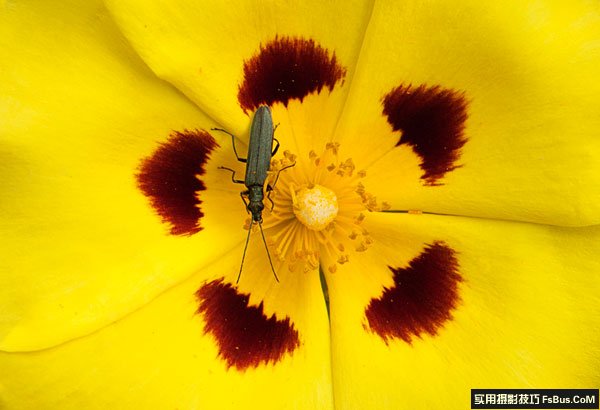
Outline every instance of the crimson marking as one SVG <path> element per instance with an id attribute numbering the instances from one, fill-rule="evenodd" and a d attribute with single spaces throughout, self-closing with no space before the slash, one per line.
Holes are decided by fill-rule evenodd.
<path id="1" fill-rule="evenodd" d="M 468 139 L 463 136 L 467 117 L 467 101 L 464 93 L 436 86 L 430 87 L 422 85 L 416 88 L 402 85 L 391 90 L 383 99 L 383 112 L 394 131 L 401 131 L 402 135 L 396 145 L 406 144 L 411 147 L 422 159 L 420 166 L 424 173 L 421 178 L 425 181 L 425 185 L 440 185 L 438 181 L 447 173 L 459 167 L 456 163 L 461 155 L 461 149 Z"/>
<path id="2" fill-rule="evenodd" d="M 419 337 L 423 334 L 436 335 L 443 326 L 453 318 L 452 313 L 460 301 L 458 285 L 463 280 L 458 272 L 458 263 L 454 250 L 442 242 L 435 242 L 431 245 L 427 245 L 422 253 L 411 261 L 407 268 L 398 268 L 388 267 L 393 273 L 394 285 L 390 288 L 385 288 L 381 297 L 372 299 L 365 311 L 366 316 L 370 330 L 380 336 L 387 344 L 390 339 L 398 338 L 410 344 L 414 336 Z"/>
<path id="3" fill-rule="evenodd" d="M 152 206 L 164 222 L 171 226 L 170 233 L 174 235 L 191 235 L 201 231 L 199 221 L 204 215 L 199 207 L 201 203 L 197 196 L 198 192 L 206 189 L 205 185 L 198 177 L 205 173 L 204 166 L 208 160 L 211 153 L 218 145 L 212 136 L 204 130 L 185 130 L 181 132 L 173 132 L 165 143 L 161 144 L 152 155 L 143 160 L 136 175 L 138 187 L 150 201 Z"/>
<path id="4" fill-rule="evenodd" d="M 242 83 L 239 87 L 238 100 L 244 112 L 254 111 L 261 105 L 272 105 L 277 102 L 281 102 L 287 107 L 289 101 L 293 99 L 303 100 L 305 96 L 315 92 L 320 93 L 324 86 L 331 91 L 337 83 L 343 80 L 347 70 L 338 63 L 335 54 L 322 47 L 313 40 L 294 37 L 277 37 L 265 45 L 261 45 L 259 51 L 251 58 L 244 62 L 244 78 Z"/>
<path id="5" fill-rule="evenodd" d="M 233 366 L 238 370 L 243 370 L 263 364 L 279 362 L 286 354 L 290 354 L 300 345 L 299 336 L 289 318 L 279 320 L 272 314 L 268 319 L 263 310 L 263 303 L 257 306 L 249 306 L 249 295 L 239 293 L 229 284 L 220 279 L 203 285 L 195 294 L 200 305 L 196 313 L 203 314 L 205 320 L 204 333 L 210 333 L 216 340 L 219 350 L 219 355 L 226 363 L 228 368 Z"/>

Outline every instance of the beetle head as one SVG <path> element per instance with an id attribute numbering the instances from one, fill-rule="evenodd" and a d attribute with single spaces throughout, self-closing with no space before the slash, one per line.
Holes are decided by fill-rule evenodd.
<path id="1" fill-rule="evenodd" d="M 248 205 L 248 209 L 252 215 L 252 218 L 253 222 L 262 222 L 262 212 L 264 208 L 264 205 L 262 201 L 250 201 Z"/>

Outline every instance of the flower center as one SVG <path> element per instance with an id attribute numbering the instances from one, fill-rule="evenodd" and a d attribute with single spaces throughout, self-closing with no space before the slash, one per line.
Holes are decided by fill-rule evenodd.
<path id="1" fill-rule="evenodd" d="M 304 224 L 309 229 L 316 231 L 320 231 L 326 228 L 329 223 L 333 222 L 338 213 L 338 204 L 336 195 L 332 190 L 320 185 L 313 185 L 315 186 L 302 188 L 295 193 L 292 193 L 293 199 L 293 210 L 298 220 Z"/>
<path id="2" fill-rule="evenodd" d="M 296 156 L 286 151 L 282 160 L 272 160 L 269 176 L 270 181 L 278 181 L 271 196 L 274 204 L 272 213 L 268 206 L 265 210 L 266 217 L 263 225 L 272 254 L 285 261 L 290 271 L 298 269 L 308 271 L 322 267 L 334 273 L 337 265 L 349 262 L 355 253 L 367 251 L 373 241 L 368 232 L 362 225 L 367 212 L 389 209 L 389 205 L 385 202 L 379 203 L 375 197 L 367 191 L 361 180 L 366 175 L 366 171 L 357 171 L 353 160 L 349 158 L 342 160 L 338 159 L 339 143 L 328 143 L 321 156 L 312 151 L 308 155 L 308 162 L 296 161 Z"/>

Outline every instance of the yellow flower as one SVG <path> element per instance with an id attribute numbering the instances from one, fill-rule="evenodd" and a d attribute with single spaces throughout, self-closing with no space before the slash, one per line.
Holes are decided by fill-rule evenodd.
<path id="1" fill-rule="evenodd" d="M 0 243 L 0 407 L 17 409 L 144 408 L 344 408 L 468 408 L 470 388 L 594 388 L 600 384 L 600 260 L 600 115 L 600 9 L 596 3 L 581 1 L 448 2 L 438 1 L 252 2 L 148 2 L 139 0 L 21 3 L 5 0 L 0 7 Z M 287 165 L 265 205 L 263 227 L 280 284 L 274 279 L 260 234 L 251 235 L 241 279 L 236 285 L 249 218 L 227 167 L 243 175 L 244 165 L 236 160 L 228 134 L 210 130 L 221 127 L 235 134 L 240 155 L 244 156 L 253 111 L 262 104 L 270 105 L 280 146 L 268 181 Z"/>

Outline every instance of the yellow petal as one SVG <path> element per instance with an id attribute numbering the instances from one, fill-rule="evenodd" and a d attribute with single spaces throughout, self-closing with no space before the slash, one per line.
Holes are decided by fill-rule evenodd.
<path id="1" fill-rule="evenodd" d="M 381 213 L 371 215 L 363 222 L 374 239 L 372 248 L 327 276 L 330 300 L 335 404 L 348 409 L 374 408 L 468 408 L 470 388 L 540 388 L 550 386 L 591 387 L 599 384 L 600 353 L 597 347 L 600 341 L 600 262 L 597 257 L 600 247 L 600 226 L 578 229 L 444 216 Z"/>
<path id="2" fill-rule="evenodd" d="M 241 251 L 239 247 L 202 272 L 166 292 L 139 310 L 91 335 L 43 351 L 27 353 L 0 353 L 2 405 L 7 409 L 68 409 L 97 408 L 126 409 L 135 408 L 154 409 L 181 408 L 237 409 L 249 406 L 267 409 L 332 409 L 332 398 L 328 322 L 318 274 L 283 277 L 280 284 L 275 284 L 268 269 L 260 279 L 271 282 L 270 290 L 263 300 L 251 296 L 249 306 L 275 321 L 288 321 L 297 333 L 299 345 L 269 361 L 261 360 L 260 352 L 264 353 L 276 348 L 283 336 L 264 331 L 272 329 L 256 327 L 256 321 L 234 324 L 222 321 L 218 324 L 207 313 L 197 313 L 200 302 L 195 293 L 216 279 L 221 280 L 224 272 L 237 272 Z M 239 355 L 260 358 L 255 365 L 243 368 L 228 363 L 222 348 L 227 341 L 216 337 L 214 332 L 205 332 L 209 323 L 216 326 L 226 335 L 242 336 Z M 212 315 L 236 318 L 230 314 L 244 312 L 244 308 L 215 304 Z M 250 281 L 249 277 L 242 276 L 240 283 Z M 238 289 L 234 293 L 244 295 L 245 291 Z M 257 262 L 256 267 L 269 268 Z M 270 338 L 261 340 L 262 333 Z"/>
<path id="3" fill-rule="evenodd" d="M 89 333 L 135 309 L 238 243 L 242 222 L 231 218 L 231 212 L 243 212 L 240 200 L 231 194 L 217 190 L 227 178 L 216 167 L 232 162 L 230 139 L 214 134 L 223 148 L 215 151 L 206 171 L 220 181 L 206 181 L 209 189 L 203 192 L 204 231 L 194 237 L 174 237 L 137 186 L 136 175 L 144 158 L 149 156 L 175 131 L 210 127 L 215 124 L 169 85 L 156 78 L 129 47 L 102 6 L 94 3 L 73 1 L 59 4 L 35 4 L 7 3 L 0 11 L 0 59 L 3 83 L 0 93 L 0 195 L 1 256 L 0 261 L 0 348 L 6 350 L 27 350 L 44 348 Z"/>
<path id="4" fill-rule="evenodd" d="M 335 57 L 345 74 L 343 81 L 335 86 L 343 91 L 329 95 L 332 89 L 325 87 L 319 91 L 328 97 L 315 104 L 309 104 L 294 115 L 301 118 L 300 124 L 310 124 L 311 131 L 328 139 L 332 133 L 346 97 L 349 83 L 372 7 L 372 1 L 362 0 L 323 2 L 315 0 L 300 2 L 271 1 L 259 4 L 249 0 L 230 2 L 214 1 L 197 3 L 185 1 L 149 2 L 136 0 L 116 1 L 108 0 L 107 4 L 120 28 L 139 54 L 157 75 L 173 84 L 205 111 L 231 131 L 242 136 L 249 125 L 237 95 L 244 80 L 244 65 L 277 39 L 281 41 L 293 40 L 311 41 Z M 300 81 L 305 72 L 300 68 L 291 73 L 292 69 L 273 72 L 273 77 L 290 75 L 285 81 Z M 271 83 L 267 88 L 274 93 L 281 92 L 279 88 L 294 87 L 286 82 L 286 84 Z M 284 63 L 283 56 L 271 64 Z M 292 99 L 290 104 L 295 104 L 299 99 Z"/>
<path id="5" fill-rule="evenodd" d="M 600 83 L 597 78 L 600 61 L 600 11 L 596 2 L 576 1 L 519 1 L 490 4 L 477 1 L 449 2 L 431 0 L 423 2 L 377 2 L 373 12 L 337 137 L 368 173 L 367 187 L 392 204 L 393 209 L 414 209 L 439 213 L 519 220 L 561 225 L 582 225 L 600 223 L 600 116 Z M 426 101 L 425 91 L 438 87 L 435 102 L 444 101 L 438 93 L 449 92 L 459 100 L 440 110 L 416 110 L 395 132 L 385 114 L 383 98 L 402 86 L 407 93 L 399 115 Z M 427 158 L 416 154 L 419 150 L 457 153 L 457 160 L 449 162 L 448 171 L 437 181 L 441 186 L 427 186 Z M 464 146 L 455 150 L 445 144 L 453 131 L 460 113 L 450 111 L 464 103 L 467 109 L 462 136 L 467 140 Z M 418 147 L 404 142 L 394 149 L 402 136 L 403 139 L 422 131 Z"/>

